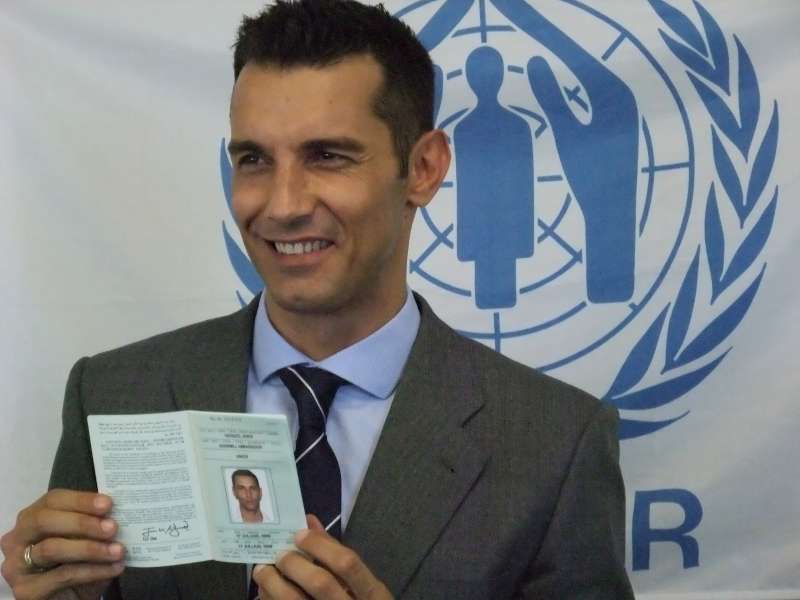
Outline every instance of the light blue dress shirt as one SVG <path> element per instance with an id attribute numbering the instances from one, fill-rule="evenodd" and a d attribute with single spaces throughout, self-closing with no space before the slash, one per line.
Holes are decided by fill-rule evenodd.
<path id="1" fill-rule="evenodd" d="M 273 326 L 267 315 L 264 302 L 260 301 L 254 324 L 253 351 L 247 386 L 247 412 L 281 414 L 287 416 L 291 433 L 296 441 L 298 428 L 296 404 L 276 373 L 279 369 L 296 364 L 320 367 L 341 377 L 351 383 L 339 388 L 329 413 L 326 429 L 329 442 L 339 462 L 342 478 L 342 527 L 345 528 L 394 397 L 394 392 L 417 334 L 420 320 L 419 310 L 409 289 L 406 301 L 399 313 L 381 328 L 362 340 L 319 362 L 314 361 L 288 343 Z"/>

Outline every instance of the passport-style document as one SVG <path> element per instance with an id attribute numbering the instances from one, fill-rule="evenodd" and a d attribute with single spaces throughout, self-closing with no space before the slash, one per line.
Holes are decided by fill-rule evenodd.
<path id="1" fill-rule="evenodd" d="M 307 527 L 287 420 L 284 416 L 193 411 L 131 415 L 94 415 L 87 417 L 98 490 L 112 498 L 114 503 L 111 515 L 119 525 L 117 540 L 126 547 L 126 565 L 133 567 L 168 566 L 208 560 L 238 563 L 274 563 L 279 552 L 293 549 L 294 533 Z"/>

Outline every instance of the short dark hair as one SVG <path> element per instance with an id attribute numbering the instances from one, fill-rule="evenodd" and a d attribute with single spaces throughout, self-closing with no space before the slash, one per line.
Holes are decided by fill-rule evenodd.
<path id="1" fill-rule="evenodd" d="M 234 49 L 234 74 L 236 79 L 247 62 L 284 67 L 303 66 L 322 67 L 334 64 L 349 56 L 364 54 L 372 56 L 383 70 L 383 84 L 374 101 L 374 113 L 389 126 L 400 165 L 400 176 L 406 176 L 411 148 L 420 136 L 433 128 L 434 70 L 430 57 L 409 26 L 389 13 L 382 5 L 370 6 L 351 0 L 276 0 L 275 4 L 265 9 L 255 17 L 244 17 L 239 28 Z"/>
<path id="2" fill-rule="evenodd" d="M 251 471 L 246 469 L 238 469 L 233 472 L 231 476 L 232 486 L 235 487 L 236 483 L 235 484 L 236 477 L 243 476 L 251 477 L 256 483 L 256 485 L 260 490 L 260 484 L 258 479 L 255 474 Z"/>

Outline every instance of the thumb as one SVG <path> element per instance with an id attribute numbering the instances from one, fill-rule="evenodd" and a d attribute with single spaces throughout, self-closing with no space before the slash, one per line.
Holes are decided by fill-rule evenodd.
<path id="1" fill-rule="evenodd" d="M 313 514 L 306 514 L 308 528 L 312 530 L 325 531 L 324 527 L 320 520 Z"/>
<path id="2" fill-rule="evenodd" d="M 551 68 L 545 58 L 536 55 L 529 60 L 527 68 L 529 83 L 536 98 L 543 110 L 557 140 L 566 134 L 566 130 L 574 125 L 575 119 L 562 93 L 561 88 Z"/>

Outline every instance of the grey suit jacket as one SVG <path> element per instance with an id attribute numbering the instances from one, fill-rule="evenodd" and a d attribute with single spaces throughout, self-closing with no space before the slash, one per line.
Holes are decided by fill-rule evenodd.
<path id="1" fill-rule="evenodd" d="M 421 326 L 344 536 L 344 542 L 357 552 L 398 598 L 466 599 L 537 598 L 624 599 L 633 597 L 624 568 L 624 490 L 618 463 L 617 412 L 575 388 L 531 370 L 451 331 L 420 297 Z M 210 320 L 79 361 L 70 374 L 63 411 L 63 431 L 49 487 L 96 490 L 86 423 L 86 415 L 184 410 L 242 411 L 245 401 L 256 301 L 231 316 Z M 112 586 L 105 598 L 243 600 L 246 594 L 245 565 L 206 562 L 170 568 L 128 569 Z"/>

